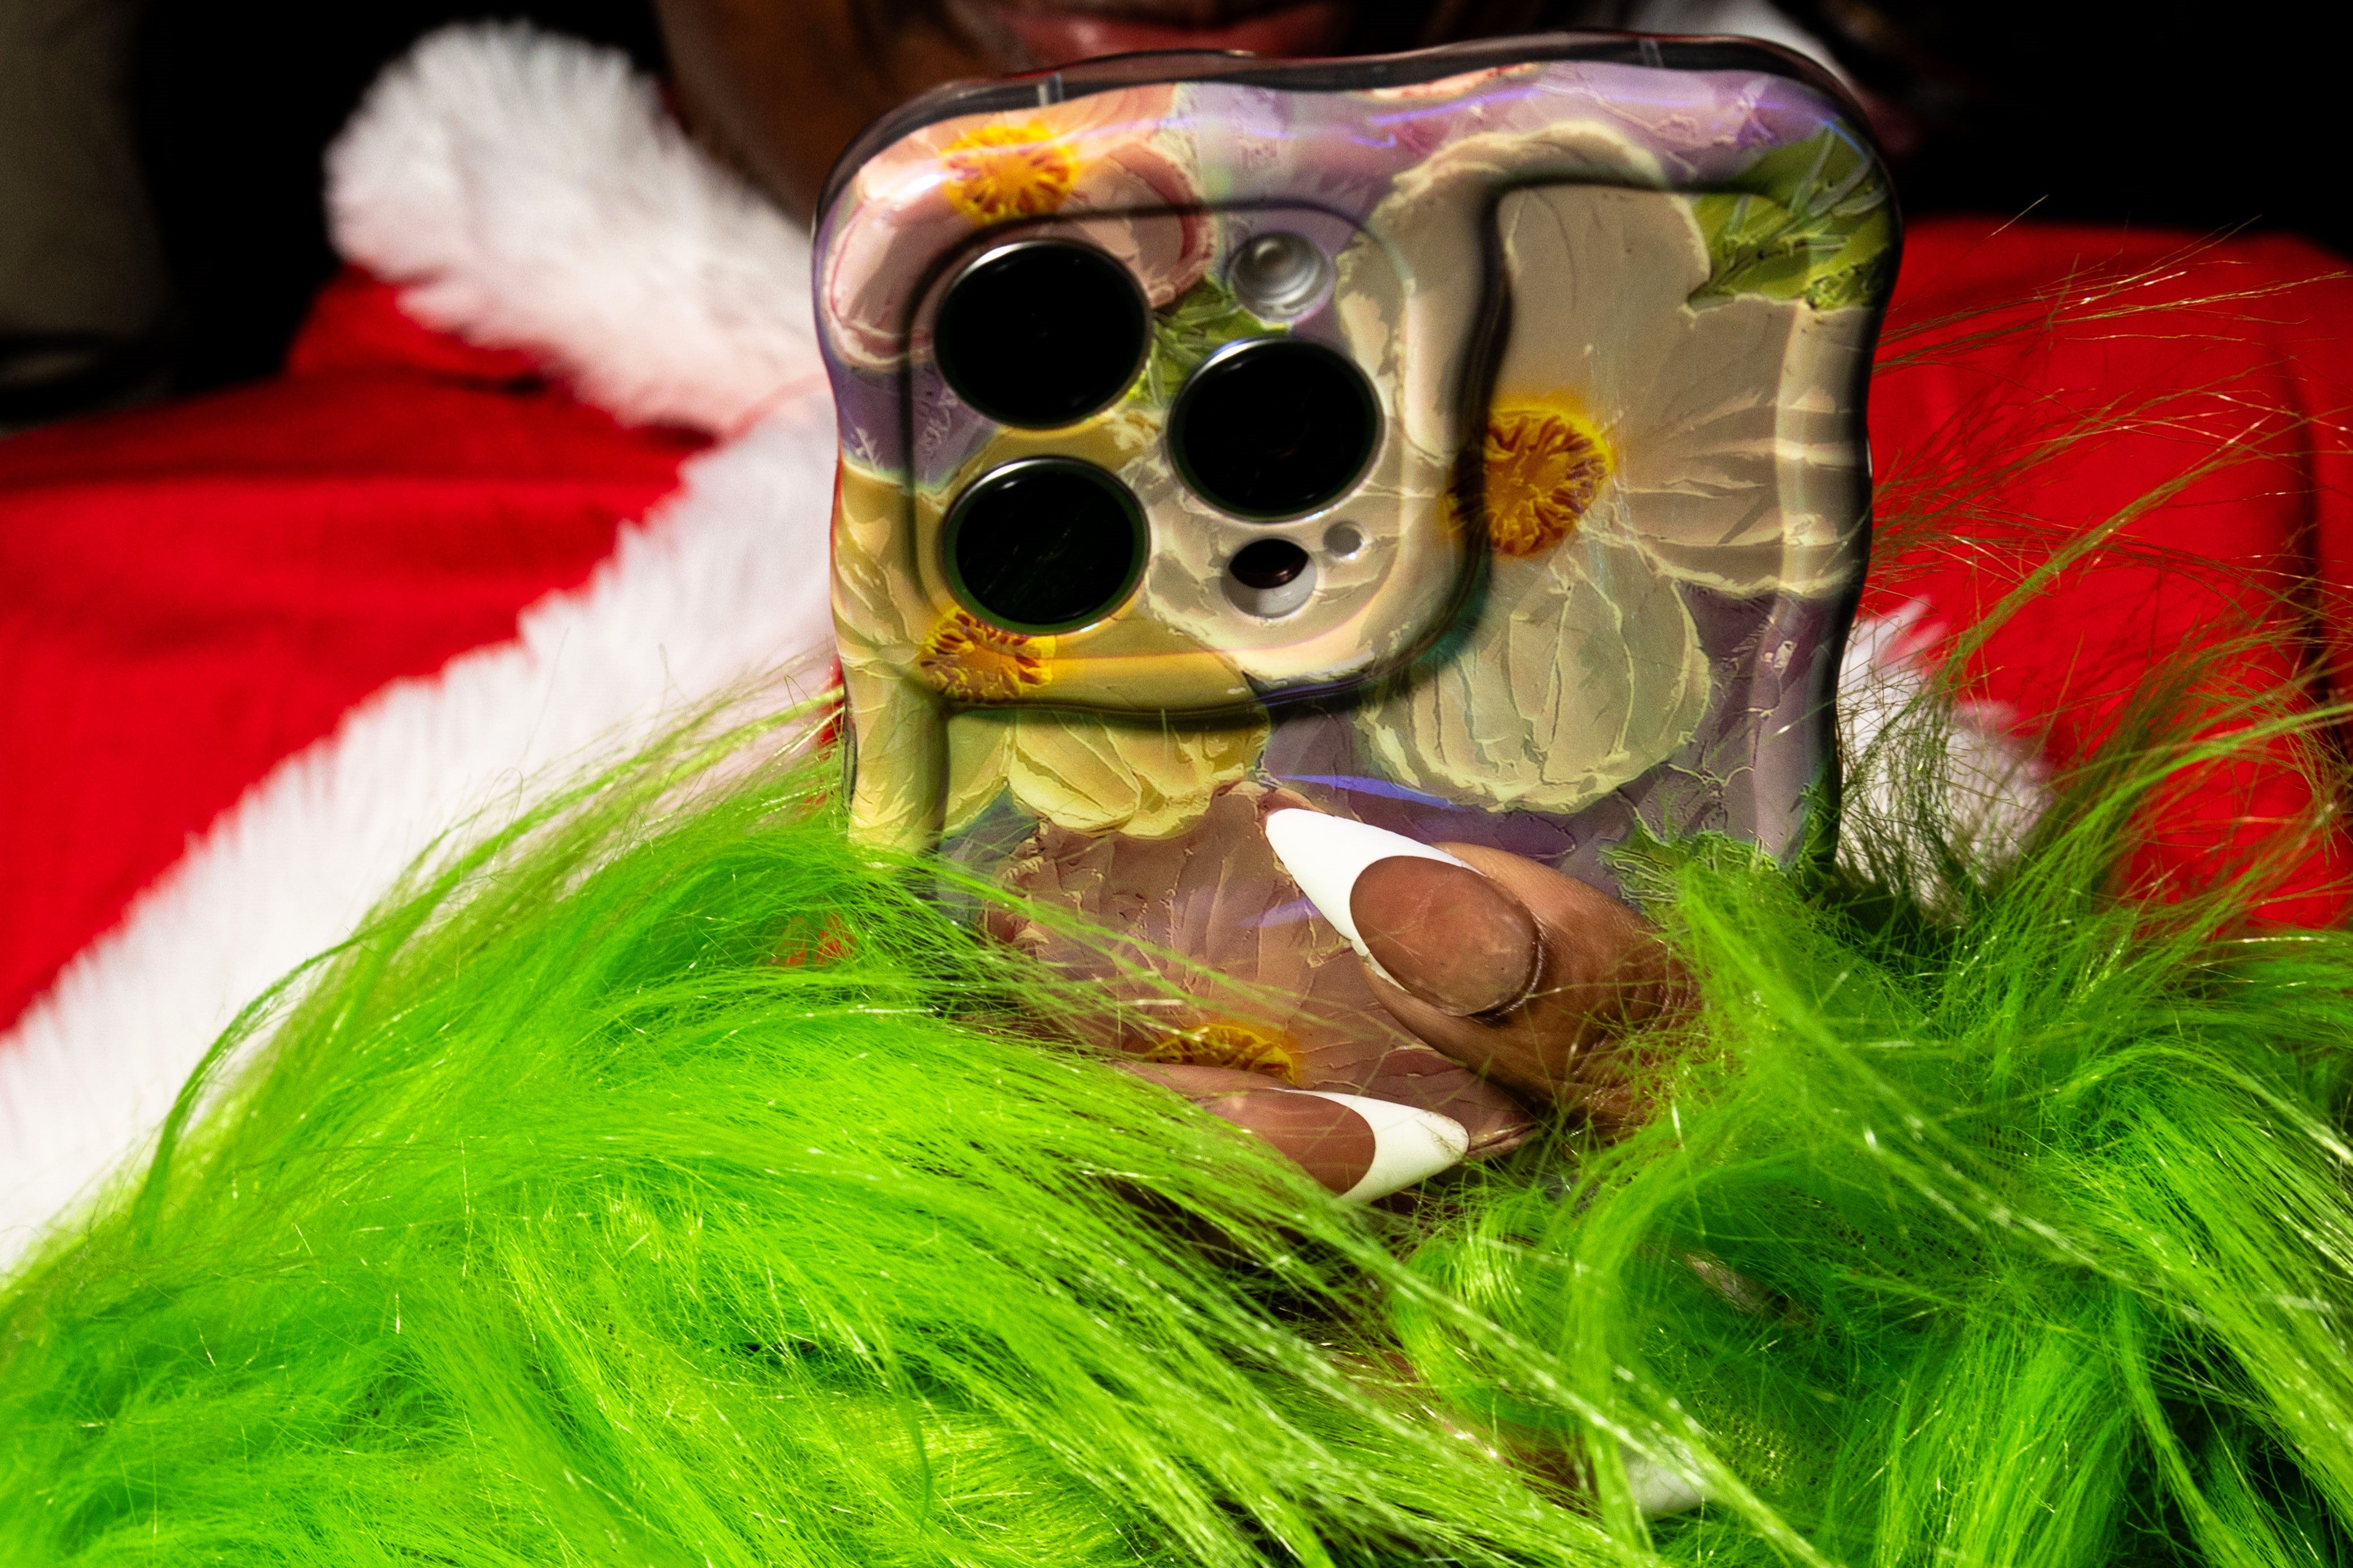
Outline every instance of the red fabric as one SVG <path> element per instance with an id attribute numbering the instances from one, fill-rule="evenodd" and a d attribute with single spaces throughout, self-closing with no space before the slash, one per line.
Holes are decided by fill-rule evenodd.
<path id="1" fill-rule="evenodd" d="M 1868 612 L 1924 599 L 1945 628 L 1968 627 L 2050 555 L 2053 539 L 2127 511 L 2171 484 L 2183 487 L 2021 606 L 1976 659 L 1985 695 L 2007 705 L 2057 763 L 2078 761 L 2150 671 L 2181 667 L 2187 653 L 2263 623 L 2281 635 L 2230 661 L 2232 679 L 2270 688 L 2301 679 L 2314 700 L 2353 694 L 2353 509 L 2343 416 L 2353 405 L 2353 281 L 2327 253 L 2282 237 L 2200 247 L 2175 235 L 1949 220 L 1920 225 L 1912 236 L 1873 392 L 1872 424 L 1882 515 L 1888 518 L 1864 601 Z M 2302 774 L 2280 762 L 2208 769 L 2158 805 L 2154 842 L 2137 869 L 2149 890 L 2193 885 L 2253 850 L 2267 830 L 2305 818 L 2313 805 Z M 2348 857 L 2341 833 L 2329 850 L 2302 862 L 2266 912 L 2280 920 L 2325 924 L 2342 917 Z"/>
<path id="2" fill-rule="evenodd" d="M 612 547 L 617 529 L 669 491 L 695 441 L 671 432 L 630 430 L 538 383 L 521 356 L 472 349 L 400 316 L 388 289 L 353 277 L 326 290 L 281 379 L 222 395 L 0 440 L 0 858 L 8 897 L 0 900 L 0 1022 L 13 1019 L 76 952 L 115 922 L 136 893 L 180 858 L 189 840 L 282 759 L 334 731 L 344 711 L 395 679 L 432 674 L 456 654 L 513 636 L 519 611 L 548 592 L 579 584 Z"/>
<path id="3" fill-rule="evenodd" d="M 390 679 L 430 673 L 458 653 L 512 636 L 519 610 L 548 591 L 577 584 L 610 548 L 617 526 L 666 493 L 692 442 L 673 433 L 629 431 L 538 384 L 521 356 L 479 351 L 409 321 L 385 289 L 351 278 L 326 292 L 281 381 L 208 399 L 0 441 L 0 1020 L 18 1011 L 238 794 Z M 2020 615 L 1979 658 L 1987 686 L 2063 763 L 2077 756 L 2141 672 L 2244 611 L 2327 611 L 2303 659 L 2293 647 L 2270 673 L 2308 673 L 2316 695 L 2353 690 L 2353 531 L 2344 447 L 2326 424 L 2353 405 L 2353 284 L 2306 281 L 2337 268 L 2326 255 L 2286 240 L 2234 241 L 2185 262 L 2176 237 L 1942 219 L 1914 226 L 1872 411 L 1885 530 L 1866 607 L 1881 613 L 1920 599 L 1947 628 L 1963 626 L 2016 581 L 2041 545 L 2030 526 L 1969 525 L 1977 547 L 1957 553 L 1945 518 L 1964 503 L 1973 515 L 2079 522 L 2146 495 L 2250 422 L 2274 421 L 2274 451 L 2199 481 Z M 2246 768 L 2172 805 L 2176 843 L 2156 855 L 2155 871 L 2199 865 L 2257 818 L 2304 804 L 2287 770 Z M 2077 425 L 2101 430 L 2058 459 L 2013 465 Z M 2164 546 L 2226 572 L 2170 571 L 2146 553 Z M 2334 918 L 2334 898 L 2281 906 L 2294 919 Z M 2281 410 L 2319 416 L 2291 430 Z"/>

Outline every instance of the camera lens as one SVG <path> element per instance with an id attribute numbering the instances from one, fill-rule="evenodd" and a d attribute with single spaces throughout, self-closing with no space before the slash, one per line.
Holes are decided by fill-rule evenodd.
<path id="1" fill-rule="evenodd" d="M 934 326 L 934 352 L 940 372 L 964 402 L 992 420 L 1018 427 L 1047 428 L 1071 424 L 1101 409 L 1125 390 L 1142 367 L 1148 340 L 1148 310 L 1143 294 L 1124 266 L 1098 249 L 1068 241 L 1027 241 L 994 248 L 965 268 L 943 298 Z"/>
<path id="2" fill-rule="evenodd" d="M 1261 338 L 1233 344 L 1208 360 L 1189 377 L 1172 410 L 1168 432 L 1172 455 L 1187 484 L 1213 504 L 1242 517 L 1268 521 L 1302 515 L 1335 500 L 1357 480 L 1374 452 L 1378 430 L 1378 403 L 1362 373 L 1347 358 L 1320 344 L 1292 338 Z"/>
<path id="3" fill-rule="evenodd" d="M 1037 458 L 1004 464 L 976 481 L 957 499 L 944 524 L 944 549 L 951 584 L 966 606 L 987 620 L 1010 630 L 1037 634 L 1068 631 L 1097 621 L 1125 600 L 1141 574 L 1148 538 L 1141 510 L 1131 492 L 1113 476 L 1089 463 L 1068 458 Z"/>

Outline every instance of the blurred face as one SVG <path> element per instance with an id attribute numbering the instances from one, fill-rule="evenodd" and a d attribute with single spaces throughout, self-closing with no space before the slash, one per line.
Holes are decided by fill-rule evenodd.
<path id="1" fill-rule="evenodd" d="M 1544 0 L 657 0 L 686 114 L 699 132 L 798 216 L 810 214 L 833 160 L 866 123 L 912 96 L 947 80 L 1055 66 L 1102 54 L 1164 48 L 1244 49 L 1274 57 L 1371 52 L 1529 29 L 1541 22 Z"/>

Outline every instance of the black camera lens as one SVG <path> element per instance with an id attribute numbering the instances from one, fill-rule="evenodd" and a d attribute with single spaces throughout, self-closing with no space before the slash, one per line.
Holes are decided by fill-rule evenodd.
<path id="1" fill-rule="evenodd" d="M 1376 449 L 1378 431 L 1378 404 L 1364 374 L 1345 356 L 1323 345 L 1293 338 L 1261 338 L 1229 345 L 1196 370 L 1178 395 L 1170 417 L 1168 440 L 1180 474 L 1199 495 L 1229 512 L 1260 521 L 1293 517 L 1314 510 L 1344 494 L 1359 478 Z"/>
<path id="2" fill-rule="evenodd" d="M 1005 629 L 1037 634 L 1070 631 L 1100 619 L 1125 600 L 1141 574 L 1148 541 L 1141 509 L 1131 492 L 1113 476 L 1089 463 L 1068 458 L 1037 458 L 1009 462 L 977 479 L 957 499 L 944 524 L 944 551 L 952 586 L 971 611 Z"/>
<path id="3" fill-rule="evenodd" d="M 1234 556 L 1228 568 L 1240 584 L 1253 590 L 1271 590 L 1292 583 L 1311 564 L 1305 551 L 1291 541 L 1280 539 L 1261 539 L 1242 549 Z"/>
<path id="4" fill-rule="evenodd" d="M 1142 367 L 1148 342 L 1148 308 L 1140 289 L 1124 265 L 1092 247 L 1064 241 L 1022 241 L 990 250 L 965 268 L 942 300 L 934 325 L 934 352 L 940 372 L 964 402 L 991 419 L 1018 427 L 1047 428 L 1071 424 L 1101 409 L 1127 388 Z"/>

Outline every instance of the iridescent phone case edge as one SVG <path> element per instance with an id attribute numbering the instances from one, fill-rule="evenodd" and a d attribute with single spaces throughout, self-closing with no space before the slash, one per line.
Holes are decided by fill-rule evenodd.
<path id="1" fill-rule="evenodd" d="M 1576 35 L 1373 61 L 1296 65 L 1148 56 L 1044 79 L 940 89 L 869 136 L 835 178 L 818 240 L 819 310 L 842 412 L 845 461 L 835 556 L 860 830 L 944 853 L 1013 889 L 1304 998 L 1288 1024 L 1172 1016 L 1166 1039 L 1119 1042 L 1163 1058 L 1245 1065 L 1307 1087 L 1366 1088 L 1409 1041 L 1349 1051 L 1347 1018 L 1369 1007 L 1348 957 L 1264 854 L 1256 822 L 1271 791 L 1429 841 L 1470 841 L 1529 855 L 1616 891 L 1607 856 L 1631 834 L 1729 833 L 1788 859 L 1827 847 L 1838 789 L 1830 704 L 1870 542 L 1866 377 L 1901 234 L 1885 173 L 1851 106 L 1791 58 L 1746 44 Z M 1155 297 L 1152 380 L 1181 385 L 1227 259 L 1272 209 L 1294 228 L 1328 215 L 1338 280 L 1326 319 L 1281 324 L 1352 355 L 1381 389 L 1399 465 L 1393 518 L 1366 527 L 1341 504 L 1282 529 L 1315 546 L 1344 524 L 1380 548 L 1452 529 L 1452 577 L 1394 599 L 1361 678 L 1301 649 L 1237 649 L 1203 584 L 1227 542 L 1162 571 L 1195 534 L 1249 534 L 1170 482 L 1149 397 L 1075 436 L 1147 500 L 1156 552 L 1130 624 L 1057 640 L 996 637 L 925 576 L 941 511 L 959 486 L 1038 441 L 918 416 L 925 282 L 885 301 L 843 286 L 845 256 L 919 257 L 911 275 L 994 233 L 1052 231 L 1128 250 Z M 955 198 L 996 148 L 1067 150 L 1059 205 L 990 214 Z M 1020 938 L 1065 968 L 1091 961 L 1036 931 Z M 1435 583 L 1442 551 L 1426 546 L 1412 581 Z M 1220 932 L 1189 905 L 1206 900 L 1240 922 Z M 1347 567 L 1327 548 L 1318 565 L 1335 583 Z M 899 184 L 868 176 L 901 156 Z"/>

